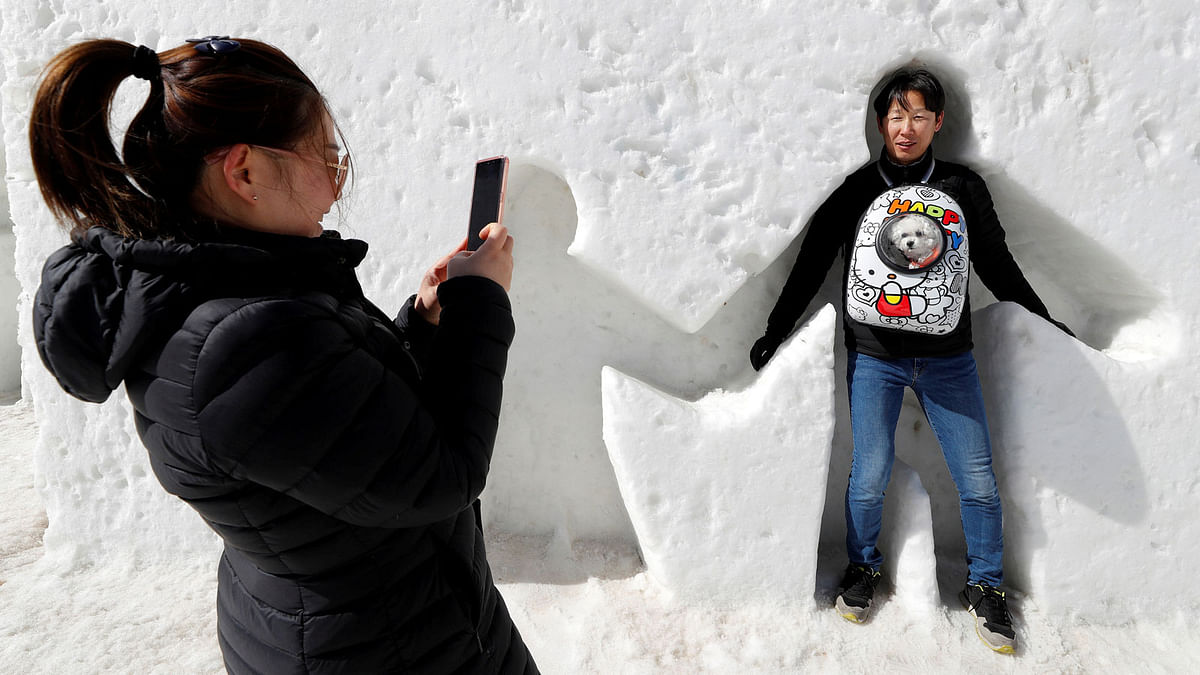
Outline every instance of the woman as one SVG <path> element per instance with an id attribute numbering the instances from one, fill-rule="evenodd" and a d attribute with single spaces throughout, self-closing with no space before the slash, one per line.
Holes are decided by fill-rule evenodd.
<path id="1" fill-rule="evenodd" d="M 394 321 L 365 299 L 354 272 L 368 245 L 321 228 L 321 220 L 339 197 L 349 168 L 324 99 L 310 80 L 280 50 L 256 41 L 209 37 L 162 53 L 114 40 L 93 40 L 71 47 L 52 59 L 36 96 L 29 134 L 34 165 L 44 199 L 55 213 L 73 225 L 70 243 L 46 261 L 33 313 L 38 354 L 66 391 L 86 401 L 102 402 L 123 381 L 156 475 L 166 489 L 192 505 L 226 543 L 218 568 L 218 632 L 229 672 L 421 672 L 517 673 L 537 671 L 491 579 L 475 505 L 487 473 L 496 431 L 506 354 L 514 332 L 508 298 L 513 242 L 503 227 L 491 226 L 479 251 L 456 250 L 433 266 Z M 150 82 L 148 100 L 129 127 L 119 156 L 108 133 L 108 114 L 117 86 L 131 74 Z"/>

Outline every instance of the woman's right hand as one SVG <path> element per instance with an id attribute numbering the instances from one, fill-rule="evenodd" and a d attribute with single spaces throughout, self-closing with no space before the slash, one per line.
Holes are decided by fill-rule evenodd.
<path id="1" fill-rule="evenodd" d="M 447 267 L 447 278 L 453 278 L 457 276 L 481 276 L 492 280 L 501 285 L 507 292 L 510 288 L 513 265 L 512 253 L 514 242 L 505 226 L 493 223 L 483 228 L 480 234 L 483 244 L 475 251 L 460 251 L 449 260 Z"/>

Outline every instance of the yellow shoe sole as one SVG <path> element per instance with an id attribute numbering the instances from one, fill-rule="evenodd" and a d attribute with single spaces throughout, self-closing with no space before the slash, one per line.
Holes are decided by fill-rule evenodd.
<path id="1" fill-rule="evenodd" d="M 858 613 L 854 612 L 857 608 L 852 608 L 844 603 L 839 595 L 835 602 L 835 607 L 841 617 L 851 622 L 860 624 L 866 621 L 870 608 L 861 609 Z"/>
<path id="2" fill-rule="evenodd" d="M 976 630 L 977 636 L 988 648 L 997 653 L 1010 655 L 1015 654 L 1015 646 L 1010 644 L 996 646 L 987 641 L 982 634 L 979 628 L 979 620 L 977 614 L 970 605 L 964 594 L 960 594 L 960 600 L 970 616 L 976 621 Z"/>
<path id="3" fill-rule="evenodd" d="M 993 651 L 997 653 L 1010 655 L 1015 654 L 1015 649 L 1013 645 L 1005 645 L 995 646 L 988 642 L 981 634 L 977 626 L 977 635 L 982 642 Z"/>

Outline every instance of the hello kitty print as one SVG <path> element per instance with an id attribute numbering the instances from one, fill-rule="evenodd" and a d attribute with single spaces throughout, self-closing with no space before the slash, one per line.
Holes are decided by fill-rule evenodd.
<path id="1" fill-rule="evenodd" d="M 949 334 L 958 325 L 965 303 L 969 270 L 967 232 L 960 205 L 946 193 L 926 185 L 904 185 L 888 188 L 875 199 L 860 220 L 852 250 L 846 292 L 846 312 L 850 319 L 869 326 L 934 335 Z"/>

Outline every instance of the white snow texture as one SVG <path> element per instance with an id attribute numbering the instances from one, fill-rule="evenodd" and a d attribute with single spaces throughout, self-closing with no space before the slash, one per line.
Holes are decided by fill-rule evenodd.
<path id="1" fill-rule="evenodd" d="M 506 219 L 517 241 L 513 294 L 518 333 L 510 361 L 500 437 L 484 502 L 488 527 L 504 533 L 606 547 L 640 545 L 649 576 L 681 604 L 768 598 L 809 608 L 819 593 L 817 545 L 839 547 L 850 450 L 841 335 L 828 304 L 838 305 L 840 261 L 788 344 L 761 373 L 751 371 L 746 357 L 783 285 L 808 218 L 843 177 L 875 156 L 880 146 L 868 108 L 872 89 L 895 67 L 922 63 L 940 74 L 949 91 L 947 122 L 934 145 L 941 157 L 968 164 L 987 179 L 1014 255 L 1053 315 L 1075 329 L 1078 341 L 973 283 L 974 330 L 1004 504 L 1007 584 L 1041 613 L 1110 625 L 1149 613 L 1195 617 L 1200 607 L 1193 563 L 1200 558 L 1200 453 L 1196 452 L 1200 370 L 1189 339 L 1200 331 L 1200 266 L 1196 265 L 1200 174 L 1200 23 L 1192 2 L 780 1 L 551 3 L 531 0 L 320 3 L 24 0 L 0 6 L 0 99 L 9 206 L 14 227 L 20 349 L 2 347 L 37 418 L 36 489 L 46 508 L 45 555 L 66 569 L 82 569 L 116 555 L 153 565 L 211 556 L 220 544 L 188 508 L 164 493 L 150 472 L 122 390 L 101 406 L 66 397 L 38 361 L 28 320 L 42 260 L 67 239 L 40 200 L 25 136 L 33 87 L 44 63 L 61 48 L 87 37 L 113 37 L 163 50 L 210 32 L 263 39 L 290 53 L 323 89 L 354 153 L 357 175 L 350 198 L 325 223 L 372 244 L 360 276 L 369 297 L 394 309 L 416 288 L 420 272 L 464 236 L 474 160 L 501 153 L 513 159 Z M 942 604 L 965 570 L 955 491 L 919 407 L 908 399 L 897 431 L 898 457 L 883 540 L 893 602 L 918 615 Z M 133 79 L 118 92 L 117 129 L 142 104 L 146 85 Z M 0 304 L 12 275 L 2 267 Z"/>
<path id="2" fill-rule="evenodd" d="M 604 371 L 604 436 L 649 571 L 667 587 L 695 601 L 735 606 L 749 601 L 812 604 L 828 457 L 833 431 L 833 307 L 826 307 L 806 328 L 784 345 L 751 389 L 736 393 L 715 392 L 690 405 L 609 368 Z"/>

